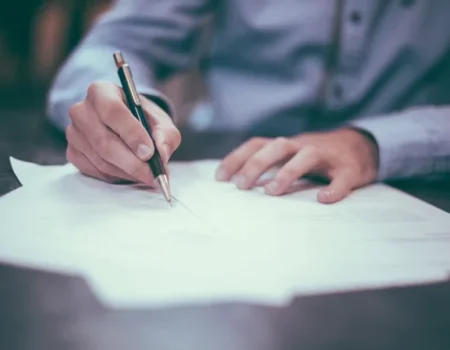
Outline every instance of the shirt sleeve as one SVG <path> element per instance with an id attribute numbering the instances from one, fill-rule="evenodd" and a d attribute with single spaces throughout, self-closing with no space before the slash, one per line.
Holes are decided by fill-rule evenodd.
<path id="1" fill-rule="evenodd" d="M 379 170 L 377 180 L 381 181 L 395 179 L 433 175 L 450 174 L 450 106 L 442 107 L 429 107 L 425 106 L 410 109 L 394 114 L 367 118 L 354 121 L 350 124 L 371 134 L 376 141 L 379 149 Z"/>
<path id="2" fill-rule="evenodd" d="M 113 58 L 113 52 L 120 50 L 131 67 L 138 91 L 156 102 L 173 117 L 175 112 L 169 100 L 154 88 L 156 82 L 165 79 L 175 72 L 194 66 L 200 60 L 201 34 L 204 24 L 211 12 L 213 0 L 117 0 L 111 9 L 101 17 L 59 70 L 49 92 L 47 102 L 47 114 L 52 122 L 61 129 L 65 129 L 70 122 L 68 112 L 71 105 L 84 99 L 89 85 L 96 81 L 109 81 L 121 86 Z"/>

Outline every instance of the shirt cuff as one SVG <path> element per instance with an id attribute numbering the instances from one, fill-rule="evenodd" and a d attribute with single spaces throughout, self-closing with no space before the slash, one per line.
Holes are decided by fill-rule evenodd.
<path id="1" fill-rule="evenodd" d="M 176 113 L 175 108 L 171 100 L 167 96 L 156 90 L 146 87 L 141 88 L 137 87 L 138 93 L 144 96 L 151 101 L 157 105 L 174 121 L 176 120 Z"/>
<path id="2" fill-rule="evenodd" d="M 429 136 L 425 128 L 419 123 L 413 121 L 407 120 L 400 115 L 388 116 L 373 117 L 369 119 L 357 120 L 350 123 L 351 126 L 362 130 L 371 134 L 377 143 L 379 154 L 379 167 L 376 181 L 380 181 L 396 179 L 431 173 L 433 169 L 433 162 L 430 156 L 430 143 Z"/>

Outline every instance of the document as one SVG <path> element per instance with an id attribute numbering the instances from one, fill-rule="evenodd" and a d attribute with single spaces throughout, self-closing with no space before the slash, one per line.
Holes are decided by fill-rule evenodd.
<path id="1" fill-rule="evenodd" d="M 256 302 L 273 305 L 284 303 L 292 296 L 287 287 L 288 277 L 276 255 L 264 250 L 272 247 L 265 246 L 248 253 L 247 248 L 222 239 L 183 203 L 175 198 L 172 209 L 158 191 L 131 185 L 111 185 L 84 176 L 71 166 L 43 169 L 39 166 L 13 161 L 13 166 L 23 187 L 5 196 L 0 199 L 0 260 L 12 264 L 80 275 L 86 279 L 101 301 L 108 306 L 117 308 L 172 305 L 182 303 L 225 301 Z"/>
<path id="2" fill-rule="evenodd" d="M 216 182 L 213 177 L 219 161 L 177 162 L 170 164 L 171 184 L 175 199 L 173 208 L 169 207 L 160 193 L 154 190 L 131 185 L 113 185 L 83 176 L 71 165 L 53 167 L 41 166 L 11 159 L 12 167 L 23 187 L 0 199 L 0 260 L 9 263 L 79 274 L 87 280 L 101 301 L 112 307 L 139 307 L 194 303 L 236 301 L 280 305 L 299 295 L 427 283 L 446 280 L 450 271 L 450 215 L 428 204 L 383 184 L 376 184 L 356 191 L 343 201 L 333 205 L 323 205 L 317 202 L 316 195 L 321 186 L 305 180 L 298 181 L 290 194 L 282 197 L 265 196 L 262 186 L 250 191 L 239 191 L 233 184 Z"/>

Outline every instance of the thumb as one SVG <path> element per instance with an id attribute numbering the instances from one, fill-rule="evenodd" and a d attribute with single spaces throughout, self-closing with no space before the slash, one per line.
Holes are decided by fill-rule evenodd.
<path id="1" fill-rule="evenodd" d="M 319 202 L 326 204 L 330 204 L 335 203 L 345 198 L 351 191 L 355 185 L 354 176 L 351 172 L 347 171 L 340 171 L 333 177 L 331 183 L 326 187 L 320 190 L 317 197 Z"/>

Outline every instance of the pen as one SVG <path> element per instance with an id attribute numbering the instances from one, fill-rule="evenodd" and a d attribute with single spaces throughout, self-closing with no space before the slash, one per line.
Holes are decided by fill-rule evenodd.
<path id="1" fill-rule="evenodd" d="M 131 112 L 146 130 L 150 137 L 152 137 L 151 129 L 148 123 L 142 108 L 141 101 L 132 77 L 132 73 L 130 67 L 125 61 L 121 52 L 115 52 L 113 56 L 118 69 L 118 73 L 124 93 L 126 97 L 128 107 Z M 171 203 L 170 187 L 167 175 L 159 153 L 155 144 L 155 152 L 148 162 L 154 177 L 158 182 L 166 200 Z"/>

